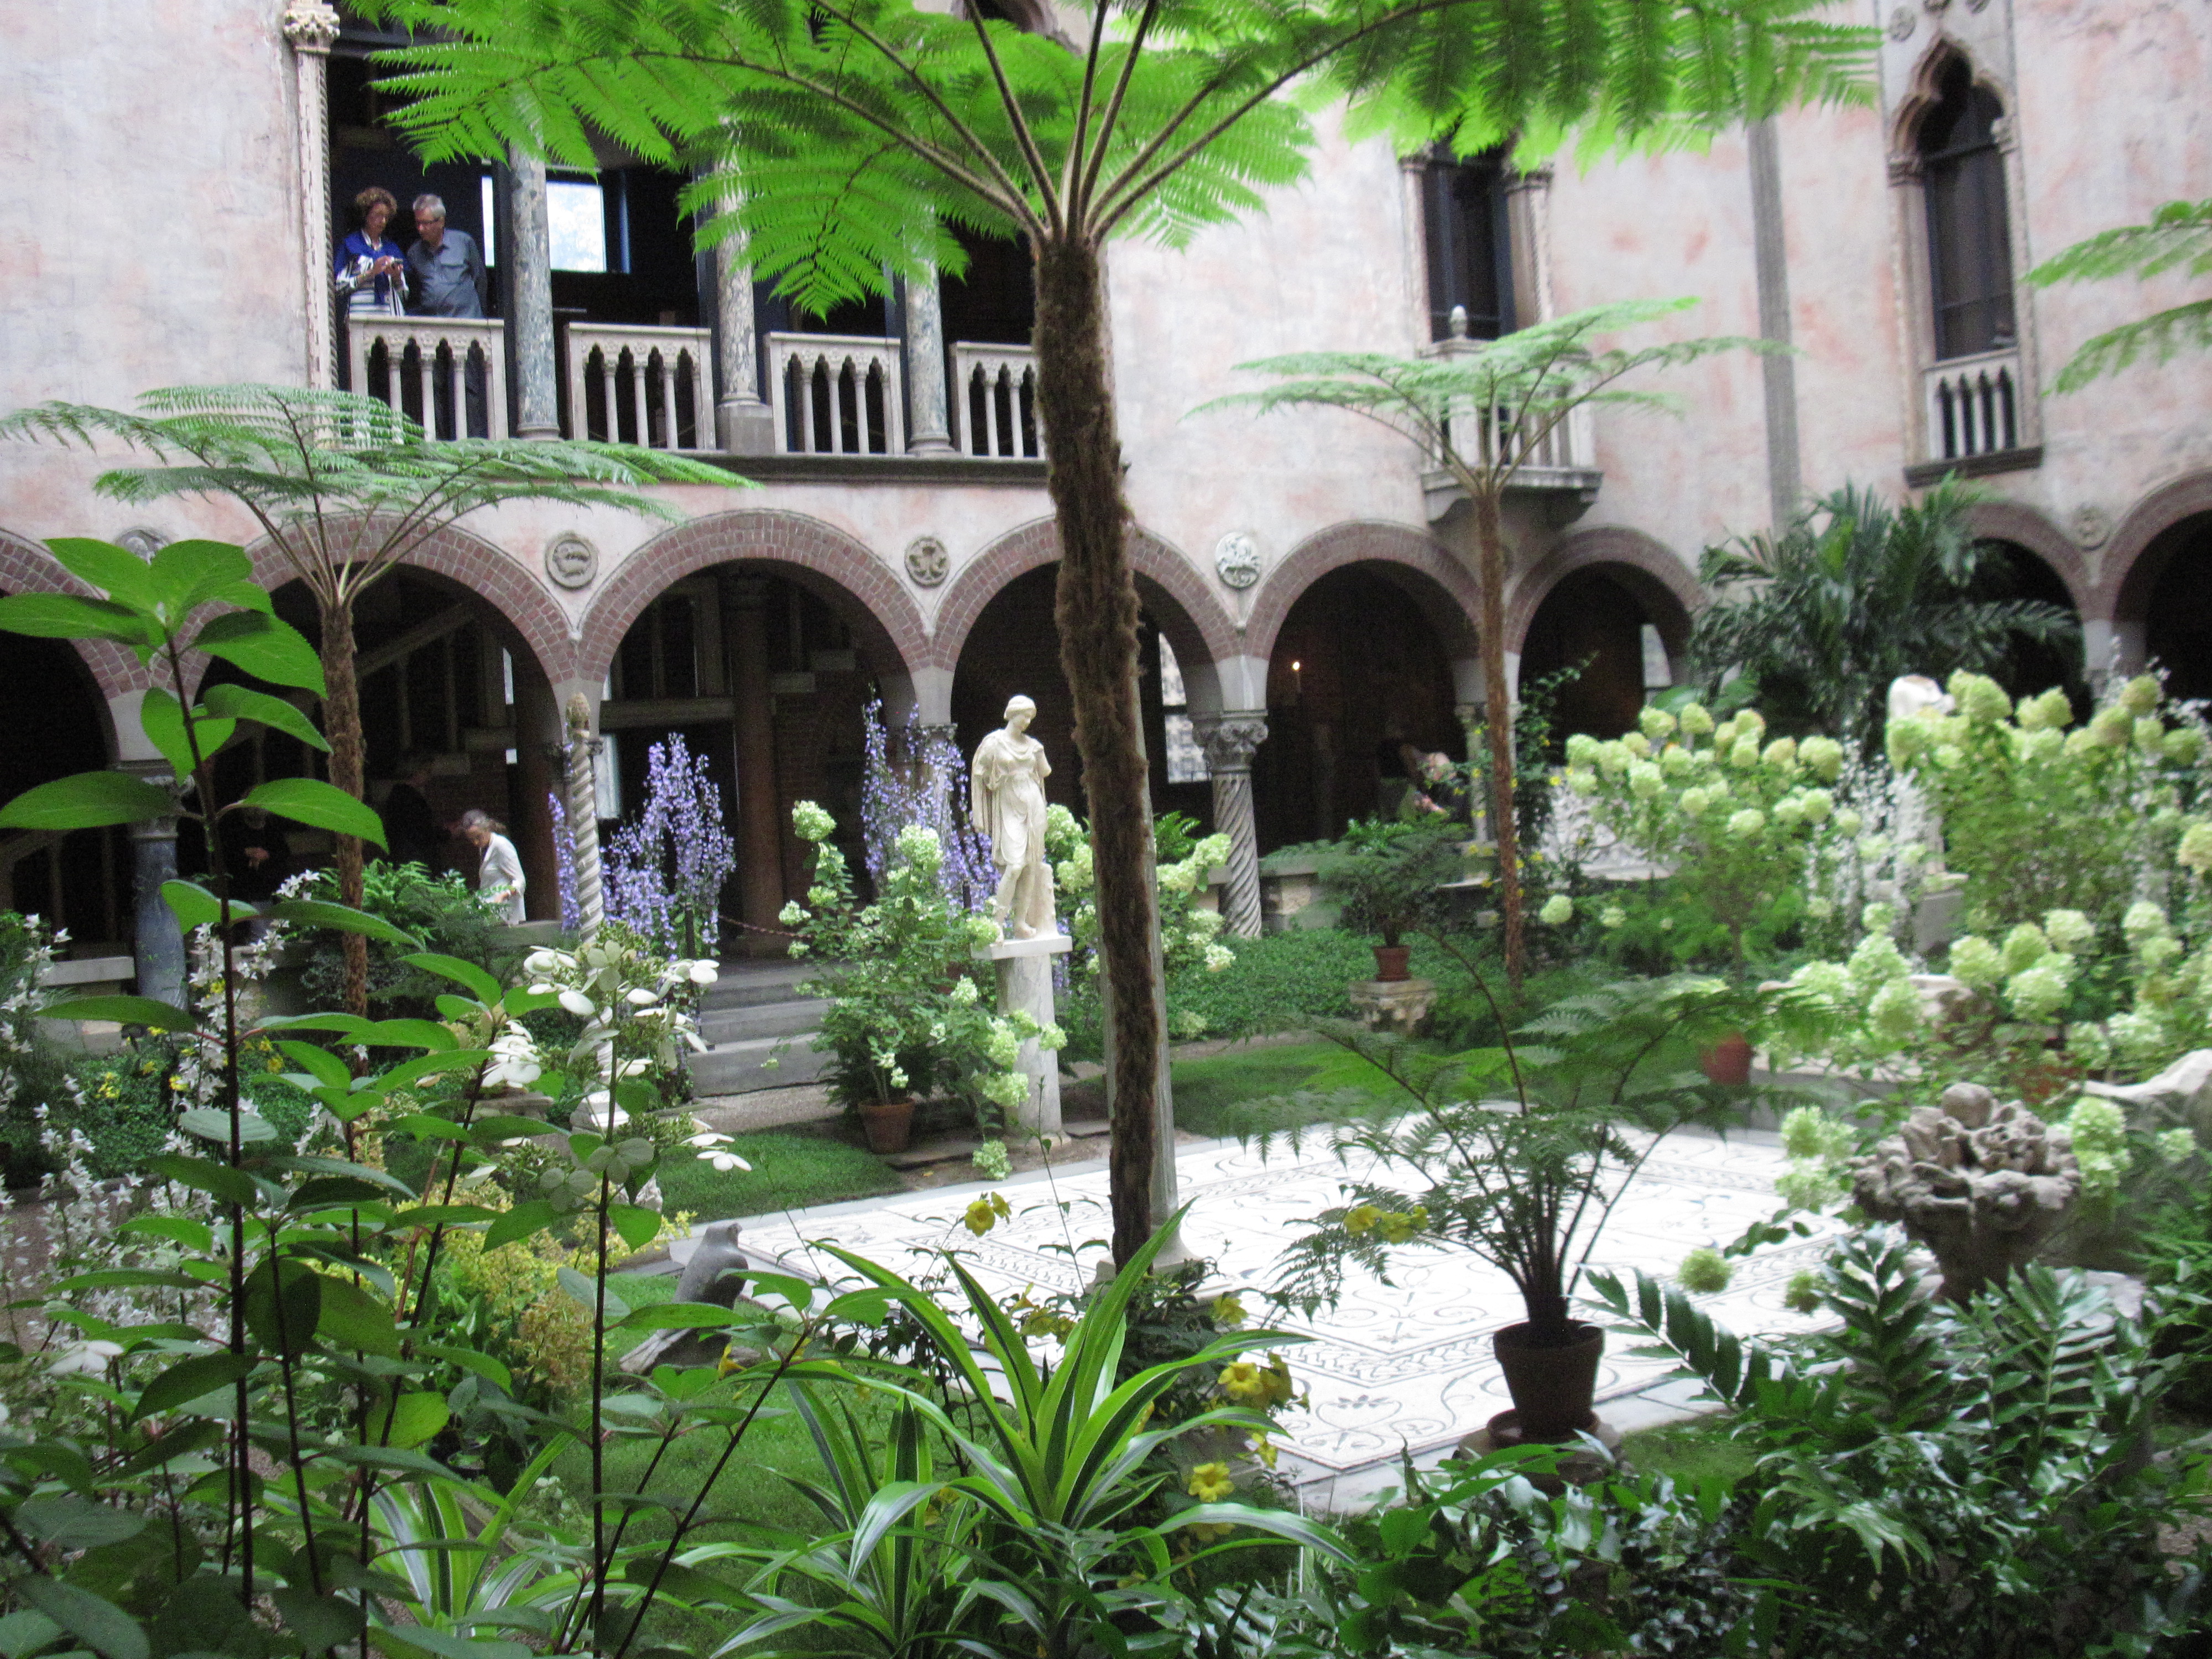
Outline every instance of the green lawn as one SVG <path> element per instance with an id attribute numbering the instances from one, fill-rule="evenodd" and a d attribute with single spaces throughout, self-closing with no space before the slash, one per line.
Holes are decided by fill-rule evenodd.
<path id="1" fill-rule="evenodd" d="M 734 1135 L 730 1148 L 753 1167 L 720 1174 L 705 1162 L 688 1154 L 664 1154 L 658 1173 L 667 1212 L 690 1212 L 699 1222 L 763 1214 L 901 1191 L 901 1183 L 887 1166 L 864 1151 L 824 1138 L 781 1132 Z"/>
<path id="2" fill-rule="evenodd" d="M 1199 1135 L 1224 1135 L 1234 1133 L 1231 1109 L 1247 1102 L 1305 1091 L 1324 1094 L 1347 1088 L 1362 1090 L 1385 1102 L 1394 1097 L 1410 1108 L 1413 1098 L 1358 1054 L 1330 1041 L 1316 1042 L 1231 1051 L 1209 1058 L 1177 1062 L 1171 1070 L 1176 1127 Z"/>
<path id="3" fill-rule="evenodd" d="M 1670 1476 L 1685 1483 L 1716 1477 L 1734 1481 L 1750 1474 L 1755 1460 L 1750 1449 L 1730 1437 L 1725 1416 L 1710 1414 L 1623 1437 L 1622 1457 L 1637 1469 Z"/>

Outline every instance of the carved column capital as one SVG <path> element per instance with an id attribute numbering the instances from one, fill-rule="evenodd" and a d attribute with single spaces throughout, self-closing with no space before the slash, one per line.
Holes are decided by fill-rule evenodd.
<path id="1" fill-rule="evenodd" d="M 1233 711 L 1226 714 L 1195 717 L 1194 723 L 1195 735 L 1206 757 L 1210 771 L 1249 771 L 1255 750 L 1268 736 L 1264 711 Z"/>
<path id="2" fill-rule="evenodd" d="M 283 13 L 281 25 L 283 34 L 296 52 L 326 55 L 333 46 L 339 33 L 340 21 L 335 9 L 324 0 L 295 0 Z"/>

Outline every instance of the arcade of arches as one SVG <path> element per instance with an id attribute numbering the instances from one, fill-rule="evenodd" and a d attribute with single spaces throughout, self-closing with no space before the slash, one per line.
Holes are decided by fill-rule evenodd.
<path id="1" fill-rule="evenodd" d="M 787 830 L 791 805 L 814 799 L 836 816 L 857 866 L 866 706 L 883 697 L 895 731 L 913 702 L 915 644 L 896 645 L 858 598 L 816 572 L 755 558 L 708 565 L 678 577 L 642 605 L 610 654 L 599 721 L 610 744 L 608 823 L 635 810 L 653 743 L 680 732 L 720 786 L 741 864 L 725 902 L 729 945 L 775 949 L 775 912 L 805 884 L 804 848 Z M 1368 561 L 1328 570 L 1292 601 L 1267 651 L 1264 738 L 1250 759 L 1256 851 L 1337 836 L 1349 820 L 1391 808 L 1404 783 L 1403 747 L 1466 757 L 1472 620 L 1413 568 Z M 558 891 L 549 795 L 560 786 L 552 684 L 523 635 L 484 594 L 449 577 L 408 566 L 371 587 L 356 609 L 364 726 L 374 800 L 414 756 L 429 761 L 433 809 L 447 822 L 478 806 L 510 823 L 526 866 L 532 915 L 552 915 Z M 1522 686 L 1579 667 L 1557 695 L 1553 731 L 1618 734 L 1678 666 L 1688 617 L 1649 572 L 1600 563 L 1569 570 L 1536 603 L 1519 643 Z M 1035 728 L 1054 757 L 1050 798 L 1083 812 L 1082 770 L 1053 622 L 1054 567 L 1018 574 L 982 605 L 950 667 L 950 720 L 964 752 L 999 724 L 1008 696 L 1025 692 L 1040 705 Z M 1165 590 L 1141 578 L 1140 690 L 1155 805 L 1213 828 L 1214 795 L 1193 731 L 1204 732 L 1214 678 L 1200 630 Z M 2124 577 L 2107 578 L 2124 637 L 2167 672 L 2177 696 L 2212 699 L 2212 515 L 2201 510 L 2151 535 Z M 120 830 L 0 839 L 0 902 L 37 909 L 70 928 L 78 955 L 126 950 L 132 929 L 131 838 Z M 40 722 L 0 724 L 0 794 L 108 763 L 113 742 L 100 684 L 68 644 L 0 634 L 0 671 L 11 684 L 44 687 Z M 312 770 L 317 757 L 278 735 L 239 741 L 220 763 L 233 787 Z M 2002 541 L 2005 566 L 1986 594 L 2074 605 L 2067 579 L 2033 547 Z M 2032 648 L 2015 652 L 2001 677 L 2017 692 L 2058 684 L 2087 696 L 2080 657 Z M 295 583 L 277 590 L 278 611 L 316 639 L 314 607 Z M 318 836 L 289 832 L 292 868 L 318 861 Z M 205 853 L 185 835 L 177 851 L 182 870 L 204 866 Z M 465 872 L 473 860 L 457 840 L 447 863 Z"/>

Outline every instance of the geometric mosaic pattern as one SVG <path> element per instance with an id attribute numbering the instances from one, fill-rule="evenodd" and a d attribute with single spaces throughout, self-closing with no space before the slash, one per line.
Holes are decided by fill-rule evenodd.
<path id="1" fill-rule="evenodd" d="M 1518 1297 L 1504 1276 L 1462 1252 L 1407 1248 L 1395 1251 L 1389 1285 L 1357 1272 L 1334 1309 L 1270 1322 L 1312 1338 L 1286 1354 L 1310 1406 L 1285 1413 L 1283 1449 L 1297 1479 L 1342 1475 L 1445 1447 L 1510 1405 L 1489 1343 L 1492 1331 L 1522 1317 Z M 781 1256 L 793 1269 L 827 1278 L 838 1264 L 805 1250 L 807 1241 L 827 1239 L 905 1271 L 917 1252 L 957 1247 L 981 1282 L 1011 1297 L 1027 1287 L 1066 1289 L 1089 1276 L 1103 1250 L 1083 1248 L 1107 1232 L 1103 1163 L 1000 1183 L 1016 1213 L 980 1240 L 958 1224 L 968 1202 L 989 1185 L 941 1188 L 745 1222 L 740 1248 Z M 1672 1136 L 1647 1163 L 1613 1214 L 1593 1264 L 1669 1274 L 1690 1248 L 1727 1242 L 1776 1209 L 1772 1181 L 1784 1161 L 1771 1133 L 1739 1132 L 1727 1139 L 1686 1132 Z M 1336 1202 L 1346 1170 L 1323 1144 L 1268 1158 L 1230 1141 L 1183 1147 L 1177 1164 L 1189 1249 L 1216 1262 L 1222 1288 L 1265 1289 L 1281 1248 L 1302 1231 L 1301 1220 Z M 1744 1334 L 1804 1329 L 1808 1322 L 1783 1305 L 1788 1278 L 1826 1247 L 1817 1237 L 1741 1261 L 1729 1289 L 1700 1301 L 1719 1322 Z M 1612 1334 L 1598 1384 L 1601 1401 L 1641 1391 L 1664 1374 L 1664 1362 L 1628 1355 L 1629 1340 Z"/>

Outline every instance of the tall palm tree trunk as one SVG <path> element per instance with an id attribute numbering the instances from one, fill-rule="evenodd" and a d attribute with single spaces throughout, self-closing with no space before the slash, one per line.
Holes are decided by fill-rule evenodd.
<path id="1" fill-rule="evenodd" d="M 325 731 L 331 745 L 329 762 L 330 781 L 357 799 L 365 799 L 365 763 L 353 621 L 349 605 L 342 601 L 320 605 L 321 663 L 325 681 Z M 368 1012 L 368 941 L 363 934 L 343 933 L 343 998 L 345 1012 L 362 1016 Z M 339 903 L 359 908 L 364 896 L 363 849 L 360 838 L 340 834 L 335 841 Z"/>
<path id="2" fill-rule="evenodd" d="M 1490 781 L 1490 807 L 1495 845 L 1504 963 L 1510 985 L 1518 991 L 1525 972 L 1525 933 L 1514 799 L 1515 787 L 1514 721 L 1505 677 L 1503 599 L 1506 576 L 1506 562 L 1498 497 L 1492 491 L 1472 491 L 1477 534 L 1480 588 L 1480 653 L 1484 681 Z"/>
<path id="3" fill-rule="evenodd" d="M 1127 520 L 1117 428 L 1105 371 L 1103 276 L 1097 249 L 1081 241 L 1047 240 L 1038 247 L 1036 345 L 1039 415 L 1049 445 L 1049 482 L 1061 550 L 1055 613 L 1064 670 L 1074 699 L 1077 741 L 1092 825 L 1101 951 L 1113 1024 L 1113 1115 L 1109 1176 L 1115 1260 L 1126 1263 L 1152 1233 L 1151 1181 L 1157 1147 L 1155 1095 L 1162 1034 L 1152 981 L 1153 899 L 1146 876 L 1153 847 L 1137 690 L 1139 603 L 1125 544 Z"/>

